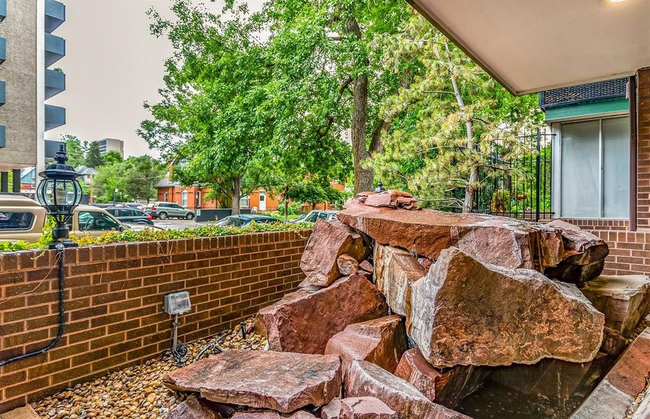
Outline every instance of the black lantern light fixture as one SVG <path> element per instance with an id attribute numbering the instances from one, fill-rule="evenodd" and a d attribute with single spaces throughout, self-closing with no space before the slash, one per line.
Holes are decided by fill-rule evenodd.
<path id="1" fill-rule="evenodd" d="M 69 230 L 67 224 L 73 214 L 75 208 L 80 204 L 82 197 L 82 190 L 80 182 L 78 180 L 79 174 L 70 166 L 66 164 L 68 159 L 65 149 L 65 145 L 62 144 L 55 156 L 56 162 L 52 164 L 39 174 L 43 179 L 39 184 L 37 190 L 37 198 L 39 202 L 47 211 L 50 216 L 54 218 L 56 225 L 53 230 L 53 235 L 54 243 L 51 244 L 50 248 L 56 248 L 57 243 L 62 243 L 66 247 L 75 247 L 76 244 L 68 240 Z"/>
<path id="2" fill-rule="evenodd" d="M 380 193 L 385 191 L 385 187 L 384 189 L 382 181 L 379 181 L 376 189 L 375 190 L 376 193 Z"/>

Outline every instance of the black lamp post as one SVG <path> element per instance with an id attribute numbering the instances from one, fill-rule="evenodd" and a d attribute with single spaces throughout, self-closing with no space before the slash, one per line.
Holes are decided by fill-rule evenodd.
<path id="1" fill-rule="evenodd" d="M 56 153 L 55 158 L 56 162 L 47 167 L 44 171 L 38 174 L 44 179 L 38 184 L 37 194 L 37 198 L 40 204 L 45 207 L 49 215 L 54 218 L 56 225 L 53 230 L 53 237 L 54 241 L 49 248 L 56 248 L 59 243 L 66 247 L 75 247 L 76 244 L 68 240 L 69 230 L 67 224 L 73 214 L 75 208 L 80 204 L 82 196 L 82 189 L 78 180 L 79 174 L 70 166 L 66 164 L 67 157 L 64 145 L 61 145 L 60 150 Z"/>

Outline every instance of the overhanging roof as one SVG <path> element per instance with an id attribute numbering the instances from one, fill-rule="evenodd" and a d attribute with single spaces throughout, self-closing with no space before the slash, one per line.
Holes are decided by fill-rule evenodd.
<path id="1" fill-rule="evenodd" d="M 619 2 L 608 0 L 407 0 L 420 12 L 512 93 L 523 94 L 632 75 L 638 69 L 650 66 L 650 0 L 627 0 Z"/>

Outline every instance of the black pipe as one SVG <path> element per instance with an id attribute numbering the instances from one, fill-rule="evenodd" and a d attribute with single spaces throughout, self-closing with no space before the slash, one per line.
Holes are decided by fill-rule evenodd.
<path id="1" fill-rule="evenodd" d="M 57 336 L 46 346 L 38 350 L 20 355 L 1 361 L 0 362 L 0 367 L 14 362 L 45 353 L 54 347 L 60 340 L 64 332 L 65 321 L 64 300 L 64 252 L 65 248 L 62 242 L 56 244 L 57 255 L 59 259 L 58 274 L 59 307 L 59 315 Z"/>

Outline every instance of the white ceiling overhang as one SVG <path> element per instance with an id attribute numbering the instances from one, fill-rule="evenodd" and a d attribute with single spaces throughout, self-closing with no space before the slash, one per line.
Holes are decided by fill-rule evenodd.
<path id="1" fill-rule="evenodd" d="M 650 67 L 650 0 L 626 0 L 617 2 L 609 0 L 407 0 L 420 12 L 512 93 L 523 94 L 632 75 L 640 68 Z"/>

